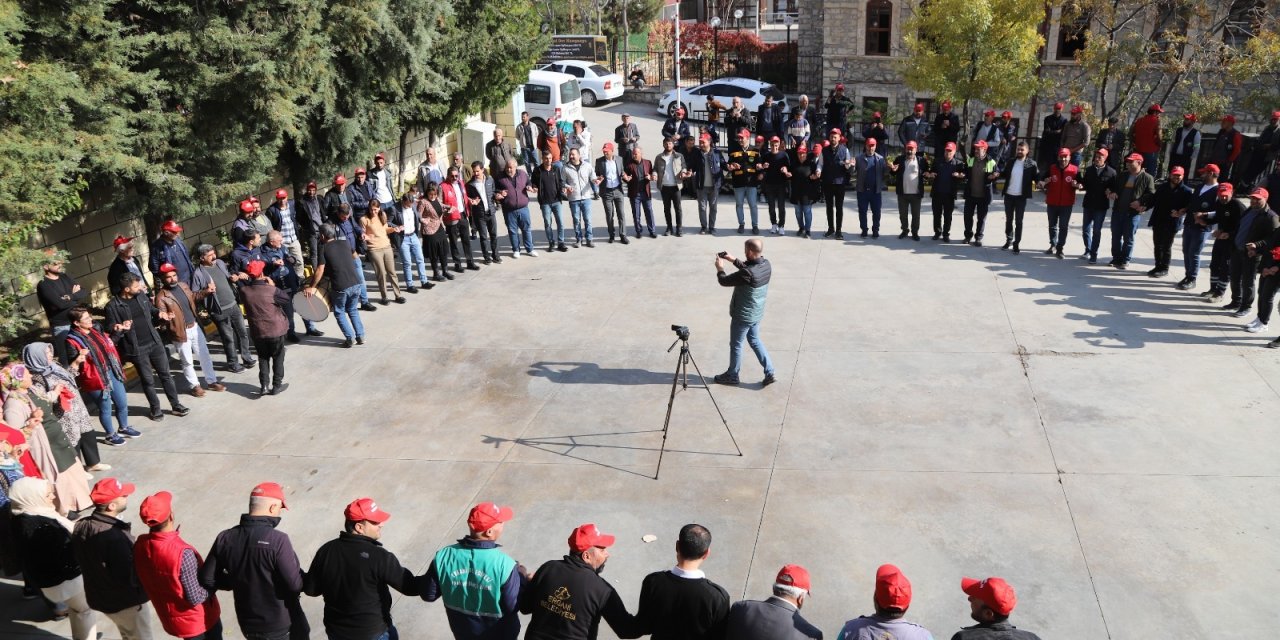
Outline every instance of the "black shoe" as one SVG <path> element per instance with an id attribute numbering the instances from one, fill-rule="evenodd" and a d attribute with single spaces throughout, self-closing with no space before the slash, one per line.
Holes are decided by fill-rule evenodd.
<path id="1" fill-rule="evenodd" d="M 776 378 L 775 378 L 774 374 L 766 374 L 762 382 L 762 387 L 767 386 L 776 382 Z"/>
<path id="2" fill-rule="evenodd" d="M 1232 317 L 1237 318 L 1245 317 L 1251 313 L 1250 308 L 1244 307 L 1236 311 L 1231 314 Z"/>
<path id="3" fill-rule="evenodd" d="M 389 300 L 383 299 L 378 302 L 382 306 L 386 306 L 389 304 Z"/>
<path id="4" fill-rule="evenodd" d="M 251 369 L 255 367 L 257 363 L 257 361 L 253 359 L 247 359 L 243 361 L 243 365 L 247 368 Z"/>
<path id="5" fill-rule="evenodd" d="M 407 302 L 407 301 L 406 297 L 400 296 L 395 299 L 395 303 L 399 304 L 403 304 Z"/>
<path id="6" fill-rule="evenodd" d="M 736 377 L 732 377 L 725 373 L 714 375 L 713 381 L 719 384 L 733 386 L 739 385 L 739 379 Z"/>
<path id="7" fill-rule="evenodd" d="M 655 232 L 650 230 L 648 234 L 650 238 L 655 239 L 657 237 Z"/>
<path id="8" fill-rule="evenodd" d="M 490 257 L 487 256 L 483 257 L 482 262 L 485 265 L 489 265 L 493 262 L 492 261 Z"/>
<path id="9" fill-rule="evenodd" d="M 454 272 L 461 273 L 465 270 L 464 269 L 460 264 L 455 266 L 453 269 Z"/>
<path id="10" fill-rule="evenodd" d="M 1012 253 L 1015 254 L 1020 254 L 1020 249 L 1018 245 L 1014 244 L 1011 249 Z"/>
<path id="11" fill-rule="evenodd" d="M 1275 349 L 1280 348 L 1280 338 L 1277 338 L 1267 344 L 1265 348 Z"/>
<path id="12" fill-rule="evenodd" d="M 872 239 L 877 239 L 881 236 L 880 235 L 878 231 L 873 231 L 872 234 Z"/>
<path id="13" fill-rule="evenodd" d="M 675 237 L 682 237 L 682 231 L 680 230 L 678 230 L 674 232 Z"/>
<path id="14" fill-rule="evenodd" d="M 905 239 L 909 235 L 907 231 L 902 231 L 898 237 L 898 239 Z"/>
<path id="15" fill-rule="evenodd" d="M 173 406 L 171 412 L 174 416 L 183 417 L 187 416 L 191 412 L 188 408 L 180 404 Z"/>
<path id="16" fill-rule="evenodd" d="M 1056 250 L 1054 255 L 1059 259 L 1063 259 L 1065 258 L 1063 249 L 1060 245 Z"/>
<path id="17" fill-rule="evenodd" d="M 753 225 L 752 230 L 752 234 L 754 235 L 758 235 L 759 233 L 759 228 Z"/>
<path id="18" fill-rule="evenodd" d="M 1226 311 L 1235 311 L 1240 308 L 1240 304 L 1237 302 L 1231 302 L 1220 308 Z"/>
<path id="19" fill-rule="evenodd" d="M 615 239 L 615 236 L 612 234 L 610 234 L 608 242 L 610 243 L 614 243 Z"/>
<path id="20" fill-rule="evenodd" d="M 861 234 L 861 238 L 867 238 L 869 234 L 870 233 L 866 230 L 862 230 L 860 236 Z"/>
<path id="21" fill-rule="evenodd" d="M 406 288 L 406 291 L 411 294 L 415 294 L 418 292 L 418 288 L 415 286 L 410 286 Z M 487 263 L 487 258 L 486 261 Z"/>
<path id="22" fill-rule="evenodd" d="M 359 336 L 355 338 L 355 344 L 358 345 L 364 345 L 365 341 L 363 336 Z"/>
<path id="23" fill-rule="evenodd" d="M 150 420 L 155 421 L 159 421 L 163 420 L 164 416 L 162 412 L 159 408 L 156 408 L 151 410 L 148 416 Z"/>
<path id="24" fill-rule="evenodd" d="M 952 242 L 951 241 L 949 234 L 944 234 L 942 237 L 942 241 L 948 243 Z"/>
<path id="25" fill-rule="evenodd" d="M 932 239 L 933 241 L 937 241 L 941 238 L 941 234 L 940 233 L 937 233 L 933 234 Z"/>
<path id="26" fill-rule="evenodd" d="M 1116 269 L 1121 270 L 1127 270 L 1128 266 L 1127 267 L 1127 263 L 1117 263 L 1115 266 Z"/>
<path id="27" fill-rule="evenodd" d="M 1011 241 L 1007 241 L 1001 246 L 1001 250 L 1007 250 L 1012 246 L 1012 242 Z"/>
<path id="28" fill-rule="evenodd" d="M 1153 278 L 1158 277 L 1157 275 L 1160 271 L 1156 268 L 1154 268 L 1147 272 L 1148 276 Z"/>
<path id="29" fill-rule="evenodd" d="M 1180 290 L 1189 290 L 1195 288 L 1196 284 L 1196 279 L 1190 278 L 1185 278 L 1177 284 L 1176 288 Z"/>
<path id="30" fill-rule="evenodd" d="M 268 387 L 264 386 L 261 386 L 258 391 L 258 396 L 260 397 L 268 395 L 269 391 Z"/>
<path id="31" fill-rule="evenodd" d="M 284 391 L 289 387 L 288 383 L 282 383 L 273 386 L 270 391 L 270 395 L 278 395 Z"/>
<path id="32" fill-rule="evenodd" d="M 421 288 L 424 290 L 428 290 L 433 289 L 435 285 L 432 283 L 428 281 L 424 281 Z"/>
<path id="33" fill-rule="evenodd" d="M 745 231 L 745 226 L 741 224 L 740 224 L 737 231 L 739 234 L 743 234 Z"/>
<path id="34" fill-rule="evenodd" d="M 495 255 L 493 258 L 493 262 L 497 264 L 501 264 L 503 262 L 502 261 L 501 257 Z"/>
<path id="35" fill-rule="evenodd" d="M 594 245 L 593 241 L 589 240 L 584 245 L 588 248 L 594 248 L 595 245 Z"/>
<path id="36" fill-rule="evenodd" d="M 1168 269 L 1160 269 L 1156 271 L 1153 277 L 1162 278 L 1168 275 Z"/>
<path id="37" fill-rule="evenodd" d="M 366 303 L 359 306 L 359 310 L 367 312 L 373 312 L 378 309 L 370 303 Z"/>
<path id="38" fill-rule="evenodd" d="M 917 242 L 921 239 L 919 235 L 913 234 L 912 236 L 912 240 Z"/>
<path id="39" fill-rule="evenodd" d="M 664 231 L 663 236 L 667 237 L 672 235 L 672 231 L 670 227 L 669 227 Z"/>
<path id="40" fill-rule="evenodd" d="M 301 342 L 301 338 L 295 333 L 289 333 L 286 337 L 286 341 L 292 344 L 296 344 Z"/>
<path id="41" fill-rule="evenodd" d="M 625 244 L 623 245 L 629 244 L 628 236 L 624 235 L 623 234 L 620 239 L 621 244 Z"/>
<path id="42" fill-rule="evenodd" d="M 455 279 L 455 277 L 447 271 L 443 272 L 443 276 L 446 280 L 450 280 L 450 281 Z"/>
<path id="43" fill-rule="evenodd" d="M 466 268 L 467 270 L 476 271 L 480 270 L 479 266 L 471 262 Z M 561 250 L 566 251 L 563 245 L 561 245 Z"/>
<path id="44" fill-rule="evenodd" d="M 346 338 L 342 344 L 342 348 L 352 348 L 354 344 L 353 340 L 350 338 Z"/>
<path id="45" fill-rule="evenodd" d="M 305 332 L 307 336 L 317 337 L 321 337 L 326 334 L 324 332 L 317 329 L 310 329 Z"/>
<path id="46" fill-rule="evenodd" d="M 975 247 L 981 247 L 983 242 L 979 239 L 974 239 L 971 244 Z"/>
<path id="47" fill-rule="evenodd" d="M 238 364 L 230 365 L 229 372 L 232 373 L 241 373 L 245 371 L 245 367 Z"/>
<path id="48" fill-rule="evenodd" d="M 1051 246 L 1043 252 L 1047 255 L 1051 255 L 1053 254 L 1055 250 L 1053 246 Z"/>
<path id="49" fill-rule="evenodd" d="M 834 236 L 834 231 L 830 229 L 822 235 L 825 238 L 829 238 L 833 236 Z M 862 236 L 865 237 L 865 231 Z"/>
<path id="50" fill-rule="evenodd" d="M 556 251 L 563 252 L 567 252 L 568 250 L 567 246 L 563 243 L 558 243 L 557 248 L 556 246 Z M 472 265 L 467 268 L 471 269 L 475 265 Z"/>

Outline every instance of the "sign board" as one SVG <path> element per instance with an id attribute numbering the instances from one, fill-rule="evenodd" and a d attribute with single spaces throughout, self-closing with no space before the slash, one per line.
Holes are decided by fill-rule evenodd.
<path id="1" fill-rule="evenodd" d="M 608 56 L 607 37 L 600 35 L 554 35 L 550 44 L 539 60 L 539 64 L 545 64 L 559 60 L 565 60 L 569 59 L 591 61 L 602 64 L 608 64 Z"/>

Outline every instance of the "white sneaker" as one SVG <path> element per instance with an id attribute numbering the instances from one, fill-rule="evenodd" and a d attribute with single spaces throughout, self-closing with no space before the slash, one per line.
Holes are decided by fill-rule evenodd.
<path id="1" fill-rule="evenodd" d="M 530 250 L 525 253 L 526 256 L 533 257 L 537 257 L 538 253 L 534 250 Z"/>
<path id="2" fill-rule="evenodd" d="M 520 257 L 520 253 L 517 251 L 513 251 L 512 255 L 511 256 L 512 259 L 517 259 Z"/>
<path id="3" fill-rule="evenodd" d="M 778 232 L 778 228 L 777 225 L 772 225 L 771 228 L 771 233 L 775 234 L 775 236 Z"/>
<path id="4" fill-rule="evenodd" d="M 781 227 L 780 226 L 777 230 L 777 234 L 781 236 L 785 236 L 785 229 Z"/>
<path id="5" fill-rule="evenodd" d="M 1253 333 L 1258 333 L 1266 331 L 1268 327 L 1268 325 L 1261 322 L 1256 318 L 1244 328 L 1246 332 Z"/>

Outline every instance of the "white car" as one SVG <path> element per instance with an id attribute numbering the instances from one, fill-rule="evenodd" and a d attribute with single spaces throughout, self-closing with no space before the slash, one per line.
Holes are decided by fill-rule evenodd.
<path id="1" fill-rule="evenodd" d="M 580 60 L 561 60 L 541 67 L 542 70 L 569 74 L 577 78 L 580 84 L 583 107 L 593 107 L 600 101 L 621 98 L 624 91 L 624 77 L 597 63 Z"/>
<path id="2" fill-rule="evenodd" d="M 773 97 L 775 104 L 782 104 L 783 114 L 787 113 L 786 96 L 774 85 L 756 80 L 732 77 L 727 77 L 681 90 L 680 103 L 676 103 L 676 91 L 672 90 L 662 95 L 658 102 L 657 111 L 665 116 L 672 116 L 677 108 L 684 107 L 689 119 L 703 119 L 708 97 L 714 97 L 727 108 L 731 106 L 733 97 L 739 97 L 753 119 L 757 110 L 764 102 L 765 94 Z"/>

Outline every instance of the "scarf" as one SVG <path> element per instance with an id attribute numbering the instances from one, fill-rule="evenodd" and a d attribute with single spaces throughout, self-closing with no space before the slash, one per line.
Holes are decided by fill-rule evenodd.
<path id="1" fill-rule="evenodd" d="M 78 446 L 82 433 L 68 414 L 74 409 L 76 403 L 80 401 L 78 395 L 78 384 L 69 371 L 48 357 L 48 352 L 51 347 L 47 342 L 33 342 L 23 348 L 23 359 L 29 371 L 38 376 L 45 392 L 44 396 L 52 404 L 56 402 L 59 412 L 57 417 L 63 432 L 72 447 Z M 49 395 L 60 382 L 64 386 L 55 399 Z"/>
<path id="2" fill-rule="evenodd" d="M 10 488 L 9 495 L 11 503 L 10 507 L 13 515 L 25 515 L 49 518 L 57 522 L 69 531 L 74 529 L 72 522 L 59 514 L 48 497 L 50 489 L 50 484 L 47 480 L 34 478 L 23 478 L 14 482 Z"/>

